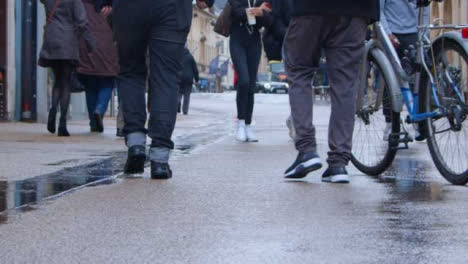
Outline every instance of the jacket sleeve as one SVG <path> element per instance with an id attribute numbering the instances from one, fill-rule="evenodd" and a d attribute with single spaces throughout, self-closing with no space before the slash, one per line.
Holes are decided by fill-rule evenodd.
<path id="1" fill-rule="evenodd" d="M 265 11 L 263 11 L 263 16 L 259 17 L 256 17 L 257 23 L 259 27 L 264 27 L 262 26 L 268 27 L 272 25 L 274 20 L 272 13 Z M 260 7 L 265 1 L 263 0 L 260 0 L 256 1 L 256 7 Z M 244 12 L 245 14 L 245 11 Z"/>
<path id="2" fill-rule="evenodd" d="M 278 8 L 280 9 L 278 10 L 274 10 L 270 17 L 274 17 L 273 20 L 274 20 L 273 25 L 273 32 L 276 38 L 280 38 L 283 39 L 286 34 L 287 29 L 290 17 L 289 19 L 289 13 L 288 15 L 289 9 L 288 4 L 287 2 L 283 0 L 284 1 L 277 1 L 280 3 Z"/>
<path id="3" fill-rule="evenodd" d="M 88 52 L 93 52 L 96 48 L 96 40 L 92 34 L 89 28 L 87 15 L 83 4 L 81 0 L 74 0 L 72 1 L 73 5 L 73 13 L 75 25 L 78 29 L 79 33 L 84 40 L 85 40 Z"/>
<path id="4" fill-rule="evenodd" d="M 231 10 L 232 18 L 233 22 L 238 23 L 244 23 L 247 21 L 246 10 L 247 6 L 243 4 L 244 2 L 243 0 L 242 2 L 239 0 L 229 0 L 230 4 L 231 2 L 232 12 Z"/>
<path id="5" fill-rule="evenodd" d="M 382 25 L 384 29 L 387 34 L 392 34 L 392 33 L 389 26 L 388 22 L 386 18 L 385 13 L 386 0 L 380 0 L 380 17 L 381 25 Z"/>
<path id="6" fill-rule="evenodd" d="M 215 1 L 216 0 L 204 0 L 204 2 L 209 6 L 207 7 L 212 7 Z"/>
<path id="7" fill-rule="evenodd" d="M 193 72 L 195 81 L 198 82 L 199 80 L 199 72 L 197 66 L 197 64 L 193 56 L 191 54 L 192 64 Z"/>

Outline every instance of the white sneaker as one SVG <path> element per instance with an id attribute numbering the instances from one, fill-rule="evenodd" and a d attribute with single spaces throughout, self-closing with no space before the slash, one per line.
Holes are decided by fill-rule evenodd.
<path id="1" fill-rule="evenodd" d="M 287 120 L 286 121 L 286 126 L 287 126 L 289 130 L 289 134 L 290 138 L 294 140 L 296 136 L 296 132 L 294 126 L 292 118 L 292 116 L 289 116 Z"/>
<path id="2" fill-rule="evenodd" d="M 246 130 L 245 121 L 243 120 L 238 120 L 237 129 L 236 139 L 237 141 L 246 142 L 247 140 Z"/>
<path id="3" fill-rule="evenodd" d="M 246 124 L 245 129 L 247 140 L 247 142 L 258 142 L 258 141 L 257 137 L 256 137 L 252 127 L 251 125 L 247 125 Z"/>
<path id="4" fill-rule="evenodd" d="M 386 125 L 383 132 L 383 140 L 385 141 L 389 141 L 390 136 L 392 132 L 392 123 L 386 123 Z"/>

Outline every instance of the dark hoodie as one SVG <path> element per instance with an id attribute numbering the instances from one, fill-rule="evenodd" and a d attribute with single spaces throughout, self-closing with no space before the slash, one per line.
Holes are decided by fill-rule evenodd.
<path id="1" fill-rule="evenodd" d="M 199 74 L 196 61 L 187 48 L 185 48 L 184 51 L 183 61 L 182 65 L 183 67 L 181 79 L 181 87 L 188 86 L 192 85 L 194 80 L 198 82 L 199 80 Z"/>
<path id="2" fill-rule="evenodd" d="M 366 18 L 372 21 L 379 20 L 379 0 L 293 0 L 293 16 L 316 15 L 328 15 L 349 16 L 353 16 Z"/>

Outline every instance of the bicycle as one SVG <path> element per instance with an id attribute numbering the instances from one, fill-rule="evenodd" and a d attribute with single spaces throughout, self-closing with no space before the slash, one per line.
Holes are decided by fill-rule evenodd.
<path id="1" fill-rule="evenodd" d="M 360 72 L 360 85 L 356 101 L 355 129 L 353 135 L 353 147 L 351 161 L 361 172 L 375 176 L 381 174 L 392 164 L 398 150 L 409 148 L 409 143 L 413 141 L 403 122 L 416 125 L 421 135 L 419 140 L 426 139 L 431 156 L 438 170 L 445 179 L 456 185 L 465 185 L 468 181 L 468 42 L 468 25 L 424 25 L 423 9 L 434 0 L 416 0 L 419 11 L 418 41 L 415 48 L 406 52 L 406 57 L 400 60 L 387 34 L 379 22 L 373 24 L 373 38 L 366 43 L 364 57 Z M 433 30 L 440 30 L 439 34 L 432 42 L 426 34 Z M 410 89 L 410 80 L 414 80 L 414 88 Z M 462 29 L 462 33 L 456 31 Z"/>

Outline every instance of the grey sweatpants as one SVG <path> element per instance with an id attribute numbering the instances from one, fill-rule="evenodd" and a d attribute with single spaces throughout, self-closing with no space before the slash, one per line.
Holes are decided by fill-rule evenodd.
<path id="1" fill-rule="evenodd" d="M 331 90 L 331 115 L 329 126 L 328 140 L 330 149 L 327 161 L 330 167 L 346 166 L 350 160 L 352 144 L 352 138 L 354 123 L 355 103 L 358 86 L 359 66 L 362 55 L 367 26 L 366 22 L 363 18 L 335 16 L 303 16 L 292 18 L 285 38 L 284 51 L 286 70 L 291 83 L 289 92 L 291 111 L 296 132 L 295 146 L 298 151 L 303 152 L 316 151 L 317 147 L 315 129 L 312 118 L 313 91 L 311 85 L 312 78 L 318 68 L 322 49 L 324 49 L 328 64 L 328 73 Z"/>

